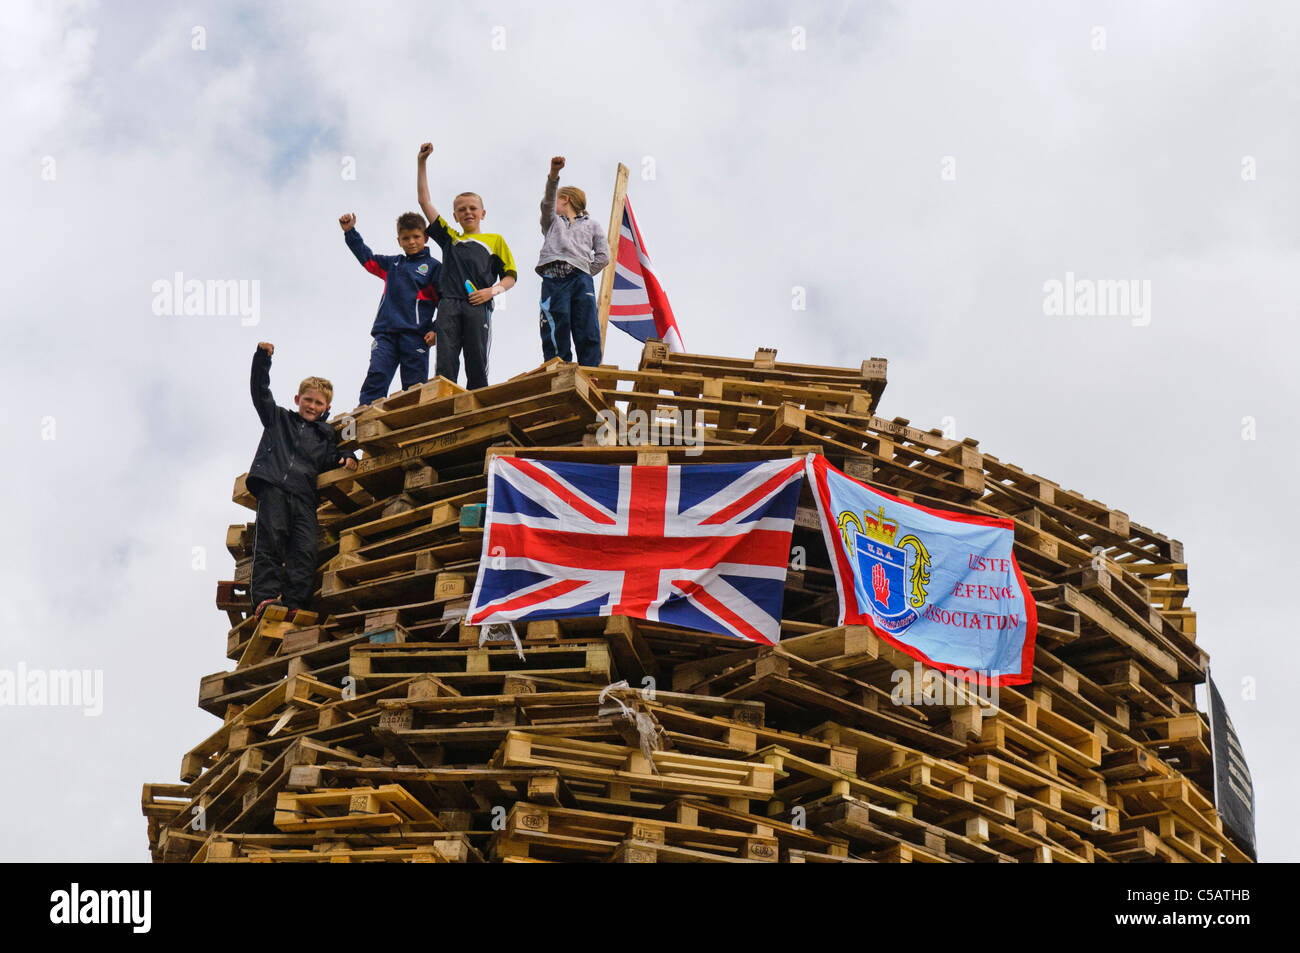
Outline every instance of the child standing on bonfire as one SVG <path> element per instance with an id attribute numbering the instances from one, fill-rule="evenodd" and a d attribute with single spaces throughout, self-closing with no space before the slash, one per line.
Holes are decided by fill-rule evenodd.
<path id="1" fill-rule="evenodd" d="M 602 347 L 593 277 L 609 263 L 609 247 L 603 228 L 587 215 L 585 192 L 574 186 L 558 187 L 559 173 L 565 164 L 565 157 L 557 156 L 552 158 L 541 207 L 541 224 L 544 240 L 536 270 L 542 277 L 539 325 L 544 361 L 557 356 L 568 363 L 573 360 L 570 337 L 580 365 L 593 367 L 601 364 Z"/>

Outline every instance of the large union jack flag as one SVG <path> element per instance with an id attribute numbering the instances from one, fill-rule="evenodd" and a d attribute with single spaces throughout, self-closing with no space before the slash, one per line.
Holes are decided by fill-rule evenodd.
<path id="1" fill-rule="evenodd" d="M 743 464 L 645 466 L 562 463 L 496 456 L 490 464 L 487 518 L 480 569 L 467 619 L 470 624 L 601 615 L 627 615 L 771 644 L 779 639 L 783 592 L 795 514 L 804 471 L 802 459 Z"/>
<path id="2" fill-rule="evenodd" d="M 625 198 L 609 313 L 610 322 L 638 340 L 661 339 L 671 352 L 683 352 L 684 348 L 674 315 L 665 293 L 657 278 L 629 200 Z"/>

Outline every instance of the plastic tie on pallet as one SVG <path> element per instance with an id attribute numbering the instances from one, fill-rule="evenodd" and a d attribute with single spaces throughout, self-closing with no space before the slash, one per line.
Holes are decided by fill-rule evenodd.
<path id="1" fill-rule="evenodd" d="M 597 711 L 599 716 L 614 714 L 620 714 L 634 726 L 638 735 L 641 751 L 655 774 L 659 773 L 652 754 L 661 749 L 660 740 L 661 729 L 648 714 L 630 708 L 619 698 L 611 694 L 614 690 L 631 690 L 630 683 L 625 679 L 606 686 L 598 697 L 598 704 L 604 705 L 607 698 L 616 704 L 602 707 Z"/>
<path id="2" fill-rule="evenodd" d="M 435 641 L 445 638 L 454 628 L 458 628 L 468 611 L 467 607 L 452 609 L 446 609 L 442 617 L 444 624 L 442 628 L 435 637 Z"/>
<path id="3" fill-rule="evenodd" d="M 488 624 L 481 627 L 478 646 L 482 647 L 485 643 L 496 643 L 513 642 L 520 660 L 526 660 L 519 636 L 513 624 L 508 622 Z"/>

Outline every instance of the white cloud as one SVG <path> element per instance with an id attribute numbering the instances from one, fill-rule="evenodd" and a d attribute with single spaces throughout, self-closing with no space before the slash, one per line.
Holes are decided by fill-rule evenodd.
<path id="1" fill-rule="evenodd" d="M 87 2 L 38 3 L 33 0 L 15 0 L 0 6 L 0 83 L 8 92 L 0 101 L 0 120 L 7 132 L 0 146 L 6 159 L 27 156 L 30 150 L 49 147 L 65 138 L 64 119 L 77 117 L 80 110 L 77 98 L 91 67 L 97 33 L 85 23 L 94 5 Z"/>
<path id="2" fill-rule="evenodd" d="M 212 721 L 193 706 L 198 676 L 225 667 L 223 618 L 211 606 L 213 583 L 226 574 L 224 527 L 249 515 L 225 501 L 258 436 L 244 377 L 257 340 L 278 344 L 272 384 L 283 403 L 308 373 L 333 378 L 338 412 L 355 404 L 380 287 L 345 251 L 335 220 L 349 210 L 376 251 L 391 246 L 395 215 L 414 206 L 414 150 L 432 138 L 434 200 L 476 189 L 521 265 L 521 281 L 496 317 L 492 377 L 497 380 L 537 364 L 537 207 L 549 155 L 567 154 L 566 181 L 583 186 L 601 217 L 617 160 L 630 164 L 637 214 L 691 350 L 735 355 L 768 345 L 796 362 L 853 364 L 875 354 L 892 360 L 883 411 L 931 427 L 950 415 L 988 451 L 1127 511 L 1134 520 L 1187 542 L 1201 636 L 1222 673 L 1259 675 L 1260 701 L 1229 704 L 1256 774 L 1264 856 L 1300 857 L 1300 842 L 1283 820 L 1289 767 L 1265 756 L 1289 743 L 1281 672 L 1294 657 L 1281 605 L 1258 577 L 1287 568 L 1297 518 L 1278 498 L 1297 461 L 1285 414 L 1297 397 L 1288 358 L 1294 347 L 1297 65 L 1287 45 L 1296 11 L 1261 5 L 1253 18 L 1212 6 L 857 5 L 499 5 L 469 9 L 395 5 L 376 17 L 341 3 L 297 7 L 0 6 L 5 138 L 0 170 L 15 187 L 6 209 L 2 389 L 23 466 L 3 477 L 9 524 L 22 545 L 0 551 L 13 594 L 0 602 L 3 653 L 106 668 L 106 714 L 132 742 L 102 764 L 105 786 L 126 812 L 144 779 L 164 780 Z M 162 318 L 151 314 L 151 282 L 175 274 L 261 281 L 262 324 L 245 329 L 236 318 Z M 1065 274 L 1152 281 L 1153 323 L 1043 316 L 1041 284 Z M 76 789 L 79 761 L 108 742 L 53 721 L 46 732 L 9 733 L 10 757 L 33 765 L 50 735 L 66 757 L 40 763 L 58 790 Z M 102 856 L 143 858 L 144 819 L 106 832 Z M 39 838 L 10 847 L 17 856 L 76 859 L 83 841 Z M 612 331 L 606 360 L 635 366 L 640 348 Z M 1260 439 L 1241 441 L 1239 419 L 1258 415 Z M 207 574 L 189 568 L 193 545 L 208 546 Z M 791 286 L 807 288 L 808 311 L 790 311 Z M 1258 180 L 1242 182 L 1240 162 L 1256 156 Z M 40 179 L 43 155 L 57 158 L 57 179 Z M 40 440 L 42 418 L 57 419 L 57 440 Z M 339 176 L 342 156 L 356 158 L 356 181 Z M 192 26 L 206 28 L 206 50 L 191 49 Z M 1106 27 L 1106 51 L 1091 49 L 1094 25 Z M 805 28 L 807 50 L 791 49 L 792 27 Z M 956 180 L 940 178 L 943 156 L 956 159 Z"/>

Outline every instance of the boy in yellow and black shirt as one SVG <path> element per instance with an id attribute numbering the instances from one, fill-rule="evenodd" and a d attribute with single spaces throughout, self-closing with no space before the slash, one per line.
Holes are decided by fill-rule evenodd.
<path id="1" fill-rule="evenodd" d="M 427 179 L 426 163 L 433 146 L 426 142 L 419 149 L 417 185 L 419 203 L 429 222 L 425 233 L 442 248 L 443 260 L 438 282 L 439 303 L 434 328 L 436 335 L 436 374 L 454 382 L 458 380 L 461 350 L 465 357 L 467 388 L 475 389 L 487 386 L 487 361 L 490 344 L 492 299 L 512 287 L 517 279 L 517 270 L 512 254 L 501 235 L 479 231 L 485 212 L 481 198 L 476 193 L 462 192 L 453 201 L 453 216 L 463 231 L 450 227 L 431 202 Z"/>

